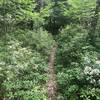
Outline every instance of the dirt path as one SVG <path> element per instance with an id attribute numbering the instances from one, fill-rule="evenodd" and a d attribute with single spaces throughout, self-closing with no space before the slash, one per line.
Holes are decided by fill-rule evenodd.
<path id="1" fill-rule="evenodd" d="M 47 84 L 48 88 L 48 97 L 49 99 L 47 100 L 57 100 L 57 87 L 56 80 L 55 69 L 55 65 L 54 67 L 56 53 L 57 47 L 57 45 L 54 45 L 51 51 L 50 58 L 49 57 L 48 71 L 48 76 L 49 80 Z"/>

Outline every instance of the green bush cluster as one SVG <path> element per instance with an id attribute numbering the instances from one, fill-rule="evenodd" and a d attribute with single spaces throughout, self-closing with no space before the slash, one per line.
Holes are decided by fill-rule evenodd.
<path id="1" fill-rule="evenodd" d="M 100 100 L 100 34 L 100 15 L 97 11 L 98 11 L 99 0 L 38 0 L 41 2 L 37 2 L 37 0 L 1 0 L 0 3 L 0 100 L 48 100 L 48 93 L 46 83 L 49 81 L 47 76 L 49 59 L 52 47 L 56 42 L 57 46 L 55 65 L 55 69 L 57 85 L 57 100 Z M 95 22 L 94 27 L 95 31 L 92 35 L 91 27 L 91 21 Z M 90 44 L 91 37 L 94 37 L 92 41 L 95 45 Z M 42 4 L 39 3 L 43 3 L 43 7 Z"/>
<path id="2" fill-rule="evenodd" d="M 64 29 L 62 31 L 57 38 L 58 42 L 58 47 L 59 49 L 57 53 L 57 60 L 56 64 L 57 76 L 58 87 L 59 91 L 58 100 L 99 100 L 100 98 L 100 92 L 99 94 L 100 88 L 99 90 L 100 84 L 100 65 L 100 61 L 98 58 L 98 54 L 95 50 L 94 52 L 94 47 L 90 45 L 89 44 L 87 40 L 87 36 L 88 36 L 87 32 L 88 31 L 81 27 L 83 26 L 75 25 L 72 25 L 68 26 Z"/>

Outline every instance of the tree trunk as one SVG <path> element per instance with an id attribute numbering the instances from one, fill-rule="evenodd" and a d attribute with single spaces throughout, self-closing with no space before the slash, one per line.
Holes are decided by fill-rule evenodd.
<path id="1" fill-rule="evenodd" d="M 41 7 L 42 9 L 44 5 L 44 1 L 42 0 L 37 0 L 37 5 L 38 3 L 37 10 L 40 11 L 41 9 Z"/>
<path id="2" fill-rule="evenodd" d="M 89 33 L 90 42 L 94 47 L 95 45 L 95 33 L 97 24 L 99 17 L 100 4 L 100 0 L 97 0 L 96 5 L 94 16 L 92 19 L 91 23 L 91 27 Z"/>

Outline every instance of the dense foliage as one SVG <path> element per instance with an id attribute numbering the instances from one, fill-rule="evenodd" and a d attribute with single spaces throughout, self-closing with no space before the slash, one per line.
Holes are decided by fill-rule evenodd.
<path id="1" fill-rule="evenodd" d="M 57 100 L 100 100 L 100 1 L 98 0 L 0 0 L 0 100 L 48 100 L 47 88 L 46 84 L 48 80 L 47 74 L 48 70 L 48 62 L 52 47 L 56 42 L 57 46 L 55 65 L 55 69 L 57 81 Z"/>

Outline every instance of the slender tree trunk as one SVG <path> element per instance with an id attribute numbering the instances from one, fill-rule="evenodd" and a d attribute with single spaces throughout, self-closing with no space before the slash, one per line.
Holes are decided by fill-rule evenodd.
<path id="1" fill-rule="evenodd" d="M 48 76 L 49 80 L 47 84 L 48 86 L 48 96 L 49 100 L 57 100 L 57 89 L 56 78 L 54 65 L 56 53 L 57 47 L 57 45 L 56 45 L 52 48 L 51 52 L 48 66 Z"/>
<path id="2" fill-rule="evenodd" d="M 44 0 L 37 0 L 37 4 L 38 4 L 37 10 L 40 11 L 41 9 L 42 7 L 43 9 L 44 4 Z"/>
<path id="3" fill-rule="evenodd" d="M 99 17 L 100 4 L 100 0 L 97 0 L 96 5 L 94 16 L 92 19 L 91 23 L 91 27 L 89 32 L 90 42 L 94 47 L 95 45 L 95 33 L 97 24 Z"/>

